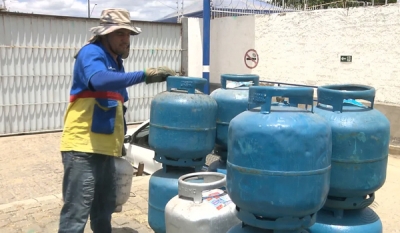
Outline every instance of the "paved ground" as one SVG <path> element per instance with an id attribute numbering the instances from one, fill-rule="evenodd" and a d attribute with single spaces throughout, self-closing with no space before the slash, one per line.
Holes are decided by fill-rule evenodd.
<path id="1" fill-rule="evenodd" d="M 0 137 L 0 215 L 0 233 L 55 233 L 58 226 L 58 217 L 61 205 L 61 182 L 62 176 L 61 157 L 58 151 L 60 133 L 49 133 L 45 134 L 7 137 Z M 147 223 L 147 193 L 149 176 L 134 177 L 131 193 L 131 197 L 121 213 L 114 214 L 113 219 L 114 233 L 143 233 L 152 232 Z M 390 156 L 386 184 L 376 193 L 376 201 L 373 205 L 373 209 L 378 213 L 384 225 L 384 233 L 400 232 L 400 198 L 398 198 L 400 191 L 400 157 Z M 87 226 L 86 232 L 91 232 Z"/>
<path id="2" fill-rule="evenodd" d="M 61 194 L 51 195 L 28 199 L 14 202 L 0 206 L 0 232 L 5 233 L 38 233 L 57 232 L 58 226 L 58 216 L 62 205 Z M 131 196 L 128 202 L 124 205 L 122 213 L 113 214 L 113 233 L 148 233 L 153 232 L 147 223 L 147 189 L 149 176 L 143 176 L 134 178 Z M 92 232 L 87 224 L 85 232 Z"/>
<path id="3" fill-rule="evenodd" d="M 59 213 L 62 205 L 61 194 L 62 167 L 61 160 L 61 156 L 58 150 L 59 146 L 60 133 L 49 133 L 43 134 L 7 137 L 0 137 L 0 151 L 1 151 L 0 162 L 0 233 L 52 233 L 57 232 L 58 227 Z M 113 214 L 113 233 L 146 233 L 153 232 L 147 223 L 147 200 L 148 180 L 149 176 L 144 176 L 140 177 L 134 177 L 130 200 L 124 205 L 122 213 Z M 86 232 L 91 232 L 88 225 Z"/>

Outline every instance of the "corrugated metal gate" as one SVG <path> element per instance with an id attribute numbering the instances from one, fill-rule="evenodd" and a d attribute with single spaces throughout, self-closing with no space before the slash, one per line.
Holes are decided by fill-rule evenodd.
<path id="1" fill-rule="evenodd" d="M 64 113 L 67 106 L 72 70 L 74 61 L 73 57 L 76 52 L 91 37 L 90 28 L 98 25 L 98 19 L 92 19 L 23 14 L 15 13 L 0 13 L 0 135 L 14 134 L 49 131 L 62 129 Z M 148 22 L 134 22 L 134 25 L 142 29 L 142 33 L 138 36 L 132 37 L 130 57 L 124 62 L 126 71 L 142 70 L 147 67 L 155 67 L 163 65 L 167 65 L 179 73 L 181 69 L 181 24 L 168 24 Z M 149 110 L 152 97 L 166 88 L 165 84 L 140 84 L 129 88 L 130 101 L 128 103 L 127 121 L 130 123 L 143 121 L 149 118 Z"/>

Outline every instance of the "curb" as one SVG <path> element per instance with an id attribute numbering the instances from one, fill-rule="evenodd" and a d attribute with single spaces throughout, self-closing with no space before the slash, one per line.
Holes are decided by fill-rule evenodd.
<path id="1" fill-rule="evenodd" d="M 399 146 L 395 146 L 389 145 L 389 154 L 395 156 L 400 156 L 400 148 Z"/>

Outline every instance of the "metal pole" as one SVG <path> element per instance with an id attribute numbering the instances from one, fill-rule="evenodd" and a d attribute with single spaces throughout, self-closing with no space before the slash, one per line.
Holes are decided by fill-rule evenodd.
<path id="1" fill-rule="evenodd" d="M 93 14 L 94 9 L 97 4 L 94 4 L 94 5 L 91 11 L 90 16 Z"/>
<path id="2" fill-rule="evenodd" d="M 203 76 L 207 81 L 203 91 L 205 94 L 209 94 L 209 80 L 210 74 L 209 76 L 210 70 L 210 19 L 211 13 L 210 4 L 210 0 L 203 0 Z"/>
<path id="3" fill-rule="evenodd" d="M 87 1 L 88 9 L 88 18 L 90 18 L 90 0 Z"/>

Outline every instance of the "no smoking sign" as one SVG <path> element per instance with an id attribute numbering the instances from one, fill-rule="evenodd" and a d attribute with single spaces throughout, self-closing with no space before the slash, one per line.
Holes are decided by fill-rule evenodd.
<path id="1" fill-rule="evenodd" d="M 245 65 L 250 69 L 251 69 L 255 68 L 258 64 L 259 61 L 259 57 L 257 51 L 253 49 L 249 49 L 245 54 L 244 59 Z"/>

